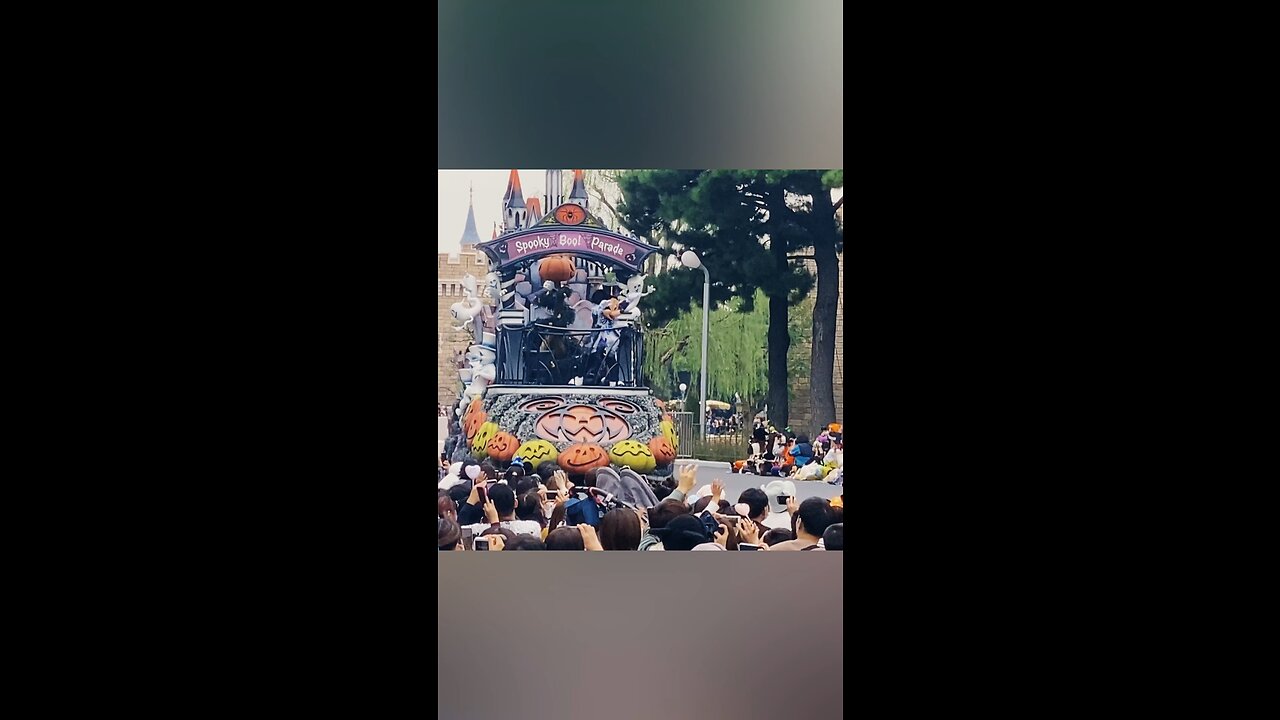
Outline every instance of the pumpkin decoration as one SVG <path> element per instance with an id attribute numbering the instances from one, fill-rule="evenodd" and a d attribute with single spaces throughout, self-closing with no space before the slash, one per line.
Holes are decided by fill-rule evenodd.
<path id="1" fill-rule="evenodd" d="M 659 425 L 662 434 L 668 441 L 674 450 L 678 450 L 679 446 L 679 441 L 672 421 L 668 420 L 663 420 Z"/>
<path id="2" fill-rule="evenodd" d="M 488 456 L 494 459 L 505 463 L 510 461 L 514 456 L 519 443 L 518 439 L 510 433 L 499 431 L 488 442 L 485 447 Z"/>
<path id="3" fill-rule="evenodd" d="M 838 423 L 830 423 L 828 426 L 828 431 L 833 433 L 837 433 L 841 432 L 842 426 Z"/>
<path id="4" fill-rule="evenodd" d="M 544 412 L 535 422 L 534 433 L 537 437 L 554 442 L 577 443 L 612 443 L 630 438 L 632 434 L 630 425 L 624 416 L 638 412 L 637 406 L 628 401 L 610 398 L 602 398 L 594 405 L 575 403 L 569 404 L 557 398 L 541 398 L 521 405 L 521 409 L 531 412 Z"/>
<path id="5" fill-rule="evenodd" d="M 666 436 L 660 434 L 650 440 L 648 446 L 657 466 L 665 466 L 673 462 L 676 456 L 675 450 Z"/>
<path id="6" fill-rule="evenodd" d="M 471 447 L 474 455 L 478 458 L 484 458 L 486 455 L 486 447 L 488 443 L 499 430 L 498 424 L 491 422 L 484 422 L 477 431 Z"/>
<path id="7" fill-rule="evenodd" d="M 610 461 L 609 454 L 597 443 L 577 443 L 567 447 L 558 455 L 558 463 L 566 472 L 578 474 L 584 473 L 588 470 L 609 465 Z"/>
<path id="8" fill-rule="evenodd" d="M 476 435 L 479 429 L 487 420 L 487 414 L 482 411 L 475 413 L 469 414 L 465 417 L 463 427 L 468 440 L 472 440 Z"/>
<path id="9" fill-rule="evenodd" d="M 566 281 L 574 277 L 576 269 L 571 259 L 566 256 L 558 255 L 545 258 L 539 263 L 538 273 L 542 280 L 558 282 Z"/>
<path id="10" fill-rule="evenodd" d="M 628 467 L 639 473 L 647 473 L 653 471 L 656 466 L 655 457 L 647 445 L 636 440 L 627 439 L 613 445 L 609 452 L 609 458 L 618 465 Z"/>
<path id="11" fill-rule="evenodd" d="M 515 454 L 523 460 L 527 467 L 535 469 L 542 463 L 549 461 L 554 462 L 560 453 L 551 442 L 540 439 L 531 439 L 520 445 Z"/>

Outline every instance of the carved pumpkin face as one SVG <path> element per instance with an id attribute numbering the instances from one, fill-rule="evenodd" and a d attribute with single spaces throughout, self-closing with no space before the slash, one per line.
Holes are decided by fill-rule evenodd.
<path id="1" fill-rule="evenodd" d="M 484 458 L 486 455 L 486 447 L 489 442 L 500 429 L 495 422 L 484 422 L 477 431 L 472 446 L 472 452 L 478 458 Z"/>
<path id="2" fill-rule="evenodd" d="M 600 445 L 593 443 L 579 443 L 568 446 L 558 457 L 558 463 L 566 472 L 580 474 L 592 469 L 609 465 L 610 461 L 608 453 Z"/>
<path id="3" fill-rule="evenodd" d="M 616 464 L 630 468 L 638 473 L 648 473 L 655 469 L 656 465 L 654 456 L 647 445 L 636 440 L 627 439 L 614 444 L 609 453 L 610 459 Z"/>
<path id="4" fill-rule="evenodd" d="M 650 440 L 648 447 L 658 466 L 666 466 L 675 460 L 676 453 L 670 442 L 665 435 L 658 435 Z"/>
<path id="5" fill-rule="evenodd" d="M 519 443 L 515 436 L 506 432 L 496 432 L 486 445 L 486 451 L 489 457 L 493 458 L 502 462 L 509 462 L 515 454 L 516 449 Z"/>
<path id="6" fill-rule="evenodd" d="M 514 455 L 523 459 L 528 467 L 537 468 L 542 462 L 555 461 L 559 454 L 555 446 L 546 440 L 532 439 L 521 444 Z"/>
<path id="7" fill-rule="evenodd" d="M 561 281 L 566 281 L 574 277 L 575 271 L 573 263 L 567 256 L 552 256 L 543 259 L 539 264 L 538 271 L 542 280 Z"/>
<path id="8" fill-rule="evenodd" d="M 679 441 L 674 427 L 674 423 L 668 420 L 663 420 L 659 425 L 661 432 L 671 445 L 673 449 L 678 450 L 679 445 Z"/>
<path id="9" fill-rule="evenodd" d="M 632 402 L 610 398 L 601 398 L 596 405 L 567 404 L 560 398 L 543 398 L 524 403 L 519 408 L 528 412 L 544 412 L 535 423 L 534 432 L 538 437 L 555 442 L 584 443 L 612 443 L 629 438 L 633 434 L 625 417 L 639 410 Z"/>
<path id="10" fill-rule="evenodd" d="M 480 410 L 479 412 L 468 414 L 464 421 L 464 429 L 468 440 L 472 440 L 480 428 L 487 420 L 487 414 Z"/>

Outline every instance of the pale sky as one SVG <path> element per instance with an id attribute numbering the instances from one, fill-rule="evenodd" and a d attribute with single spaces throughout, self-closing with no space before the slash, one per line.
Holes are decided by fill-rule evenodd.
<path id="1" fill-rule="evenodd" d="M 440 253 L 457 252 L 460 248 L 460 241 L 465 225 L 468 205 L 469 189 L 473 185 L 476 228 L 482 242 L 491 239 L 494 223 L 502 224 L 501 206 L 510 170 L 438 170 L 438 236 Z M 545 169 L 518 170 L 524 199 L 537 196 L 541 198 L 545 191 Z M 565 169 L 562 174 L 565 186 L 563 190 L 567 196 L 573 179 L 573 170 Z M 844 195 L 840 188 L 831 192 L 833 201 Z M 543 207 L 543 213 L 551 208 Z"/>

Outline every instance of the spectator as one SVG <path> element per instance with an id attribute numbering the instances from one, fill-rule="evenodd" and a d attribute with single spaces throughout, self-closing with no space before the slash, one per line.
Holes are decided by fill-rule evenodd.
<path id="1" fill-rule="evenodd" d="M 603 549 L 607 551 L 637 551 L 642 536 L 640 516 L 637 512 L 628 508 L 619 508 L 606 513 L 600 520 L 599 538 Z"/>
<path id="2" fill-rule="evenodd" d="M 794 540 L 795 536 L 789 529 L 781 528 L 774 528 L 765 533 L 761 540 L 765 545 L 770 547 L 787 541 Z"/>
<path id="3" fill-rule="evenodd" d="M 823 533 L 823 546 L 826 551 L 843 551 L 843 523 L 837 523 L 829 526 Z"/>
<path id="4" fill-rule="evenodd" d="M 642 538 L 638 550 L 660 549 L 660 540 L 653 533 L 653 529 L 663 529 L 673 518 L 690 513 L 690 508 L 683 501 L 696 483 L 696 467 L 691 465 L 682 465 L 675 471 L 678 478 L 678 485 L 666 498 L 649 510 L 648 515 L 650 526 L 649 530 Z"/>
<path id="5" fill-rule="evenodd" d="M 456 523 L 457 521 L 457 503 L 446 493 L 438 497 L 438 518 L 447 518 Z"/>
<path id="6" fill-rule="evenodd" d="M 814 451 L 806 435 L 800 434 L 796 439 L 796 443 L 791 452 L 792 456 L 795 460 L 795 464 L 797 468 L 803 467 L 807 463 L 812 460 Z"/>
<path id="7" fill-rule="evenodd" d="M 485 537 L 489 539 L 490 543 L 488 550 L 493 551 L 499 551 L 503 550 L 506 544 L 519 536 L 509 530 L 499 527 L 491 527 L 480 533 L 480 537 Z M 498 536 L 497 540 L 493 540 L 493 536 Z"/>
<path id="8" fill-rule="evenodd" d="M 466 504 L 459 509 L 459 517 L 466 527 L 472 529 L 474 533 L 479 534 L 489 527 L 496 526 L 506 528 L 517 534 L 540 536 L 542 527 L 537 521 L 518 519 L 515 515 L 516 500 L 514 490 L 507 485 L 488 483 L 486 475 L 481 474 Z M 486 489 L 489 501 L 484 503 L 482 511 L 478 491 L 482 487 Z M 485 522 L 477 522 L 479 512 L 483 512 Z M 480 478 L 485 478 L 486 482 L 482 483 Z"/>
<path id="9" fill-rule="evenodd" d="M 758 531 L 762 536 L 768 533 L 770 528 L 765 525 L 765 521 L 770 515 L 768 497 L 761 488 L 748 488 L 739 495 L 738 503 L 735 507 L 737 514 L 754 522 Z"/>
<path id="10" fill-rule="evenodd" d="M 699 545 L 709 542 L 705 530 L 701 521 L 693 515 L 681 515 L 671 520 L 664 528 L 652 530 L 661 540 L 663 549 L 667 551 L 688 551 Z"/>
<path id="11" fill-rule="evenodd" d="M 539 551 L 547 549 L 544 543 L 541 539 L 525 535 L 517 535 L 515 539 L 507 543 L 503 549 L 505 551 L 530 551 L 537 550 Z"/>
<path id="12" fill-rule="evenodd" d="M 818 541 L 831 523 L 831 511 L 828 501 L 822 498 L 812 497 L 802 502 L 793 513 L 796 539 L 778 544 L 770 548 L 773 551 L 798 551 L 819 549 Z M 788 504 L 790 509 L 794 502 L 794 497 Z"/>
<path id="13" fill-rule="evenodd" d="M 463 550 L 461 538 L 461 531 L 457 523 L 450 518 L 438 518 L 438 551 L 458 551 Z"/>
<path id="14" fill-rule="evenodd" d="M 574 526 L 558 528 L 548 534 L 545 544 L 545 550 L 603 551 L 603 549 L 594 528 L 586 523 Z"/>

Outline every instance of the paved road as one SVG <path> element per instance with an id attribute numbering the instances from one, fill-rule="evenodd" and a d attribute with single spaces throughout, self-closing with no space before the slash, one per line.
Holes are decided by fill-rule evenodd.
<path id="1" fill-rule="evenodd" d="M 749 487 L 760 487 L 773 479 L 749 474 L 734 474 L 727 468 L 711 466 L 700 466 L 697 477 L 697 489 L 717 478 L 723 479 L 726 490 L 726 499 L 735 502 L 742 491 Z M 843 485 L 833 485 L 820 481 L 793 481 L 796 486 L 796 495 L 800 501 L 810 497 L 834 498 L 843 494 Z M 684 462 L 692 462 L 697 465 L 696 461 L 677 460 L 677 466 Z"/>

